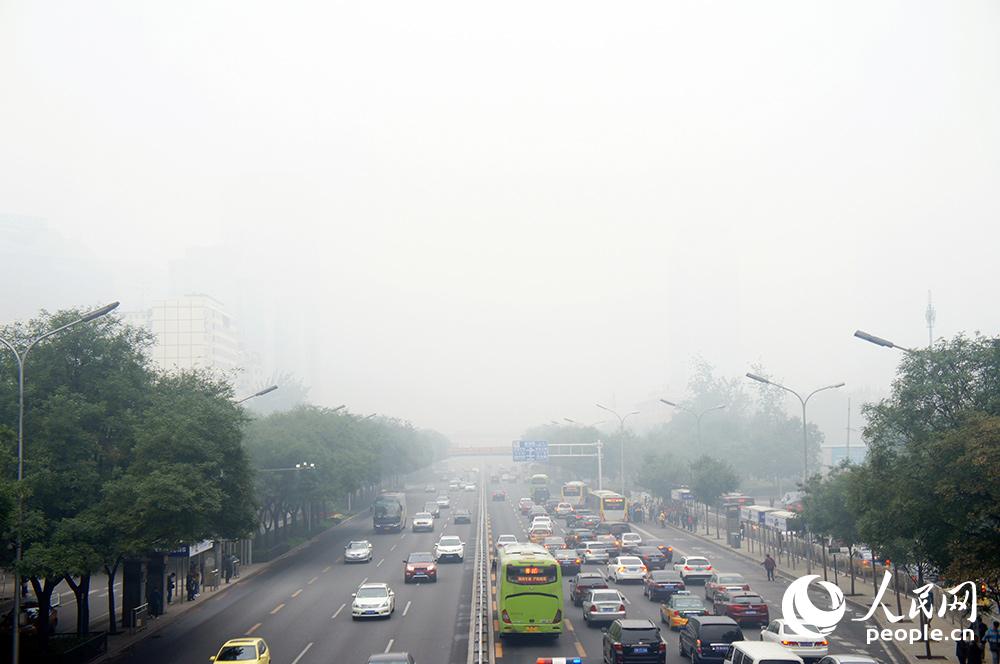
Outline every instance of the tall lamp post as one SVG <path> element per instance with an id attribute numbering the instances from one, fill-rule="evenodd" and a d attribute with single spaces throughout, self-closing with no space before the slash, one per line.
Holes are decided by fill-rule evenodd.
<path id="1" fill-rule="evenodd" d="M 265 395 L 269 393 L 278 389 L 278 385 L 272 385 L 257 392 L 242 398 L 235 401 L 236 404 L 240 404 L 245 402 L 251 399 Z"/>
<path id="2" fill-rule="evenodd" d="M 696 416 L 697 426 L 697 441 L 700 449 L 702 443 L 701 436 L 701 418 L 709 412 L 726 408 L 725 404 L 714 406 L 699 412 L 693 410 L 662 398 L 659 401 L 667 405 L 692 414 Z"/>
<path id="3" fill-rule="evenodd" d="M 625 478 L 624 455 L 624 423 L 627 418 L 631 416 L 639 413 L 639 411 L 633 411 L 626 414 L 624 416 L 620 415 L 615 411 L 599 403 L 596 406 L 614 415 L 619 420 L 620 426 L 619 430 L 620 448 L 620 466 L 622 489 L 622 496 L 626 497 Z"/>
<path id="4" fill-rule="evenodd" d="M 21 597 L 21 576 L 19 566 L 22 559 L 23 545 L 21 529 L 23 513 L 23 493 L 20 489 L 23 478 L 24 438 L 24 399 L 25 365 L 29 353 L 40 342 L 74 326 L 94 320 L 109 313 L 119 306 L 120 302 L 116 301 L 90 312 L 71 322 L 49 331 L 29 341 L 20 352 L 12 342 L 0 337 L 0 343 L 10 350 L 15 358 L 18 374 L 18 474 L 17 523 L 14 584 L 15 588 L 12 615 L 12 664 L 18 664 L 19 659 L 20 637 L 19 625 Z"/>
<path id="5" fill-rule="evenodd" d="M 811 397 L 820 392 L 827 390 L 839 388 L 845 386 L 844 382 L 830 385 L 815 389 L 803 398 L 799 393 L 785 386 L 772 381 L 760 375 L 748 372 L 746 376 L 753 380 L 782 389 L 794 395 L 800 401 L 802 409 L 803 443 L 803 465 L 802 486 L 804 491 L 806 487 L 808 476 L 808 435 L 806 415 L 806 406 Z M 811 549 L 810 554 L 807 558 L 807 572 L 811 574 Z M 808 529 L 808 524 L 806 524 L 807 530 L 807 539 L 811 539 Z M 811 547 L 811 540 L 808 545 Z"/>

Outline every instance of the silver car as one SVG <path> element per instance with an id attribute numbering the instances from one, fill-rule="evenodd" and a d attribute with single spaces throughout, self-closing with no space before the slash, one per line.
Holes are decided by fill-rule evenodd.
<path id="1" fill-rule="evenodd" d="M 594 563 L 602 563 L 606 564 L 609 560 L 609 553 L 607 544 L 595 541 L 589 541 L 583 543 L 582 552 L 583 560 L 585 564 Z"/>
<path id="2" fill-rule="evenodd" d="M 345 546 L 344 563 L 365 562 L 371 562 L 373 555 L 373 546 L 368 540 L 362 540 L 358 541 L 351 541 Z"/>
<path id="3" fill-rule="evenodd" d="M 593 589 L 582 602 L 583 618 L 588 626 L 598 623 L 610 622 L 617 619 L 624 619 L 626 615 L 624 598 L 617 589 Z"/>

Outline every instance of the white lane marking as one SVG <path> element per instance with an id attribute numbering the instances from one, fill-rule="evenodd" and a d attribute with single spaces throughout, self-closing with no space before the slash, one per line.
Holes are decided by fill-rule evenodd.
<path id="1" fill-rule="evenodd" d="M 409 609 L 411 605 L 411 601 L 407 601 L 407 602 L 402 613 L 402 616 L 406 616 Z"/>
<path id="2" fill-rule="evenodd" d="M 365 577 L 359 585 L 363 585 L 363 584 L 367 583 L 368 579 L 368 577 Z"/>
<path id="3" fill-rule="evenodd" d="M 390 549 L 390 551 L 394 551 L 396 549 L 397 545 L 395 543 Z"/>
<path id="4" fill-rule="evenodd" d="M 376 565 L 377 568 L 381 566 L 384 562 L 385 560 L 384 558 L 380 560 Z"/>
<path id="5" fill-rule="evenodd" d="M 403 533 L 400 538 L 401 539 L 405 538 L 406 537 L 406 533 Z"/>
<path id="6" fill-rule="evenodd" d="M 391 647 L 394 643 L 394 639 L 390 639 L 384 651 L 384 653 L 388 653 L 391 649 Z M 295 664 L 294 661 L 293 664 Z"/>
<path id="7" fill-rule="evenodd" d="M 345 607 L 347 605 L 343 603 L 331 617 L 331 619 L 335 619 Z"/>
<path id="8" fill-rule="evenodd" d="M 314 642 L 309 642 L 299 654 L 290 664 L 297 664 L 305 654 L 312 646 Z"/>

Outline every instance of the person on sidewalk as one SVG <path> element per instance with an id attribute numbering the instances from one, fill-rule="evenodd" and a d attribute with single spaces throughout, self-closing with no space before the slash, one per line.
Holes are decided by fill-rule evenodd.
<path id="1" fill-rule="evenodd" d="M 993 664 L 1000 664 L 1000 621 L 993 621 L 992 627 L 987 630 L 981 640 L 988 648 L 991 654 Z"/>
<path id="2" fill-rule="evenodd" d="M 968 641 L 967 650 L 967 660 L 968 664 L 982 664 L 983 654 L 983 649 L 978 638 L 973 638 Z"/>
<path id="3" fill-rule="evenodd" d="M 767 575 L 768 581 L 775 581 L 774 572 L 776 567 L 776 563 L 770 554 L 766 554 L 765 558 L 760 564 L 765 568 Z"/>
<path id="4" fill-rule="evenodd" d="M 173 571 L 168 575 L 167 582 L 167 603 L 168 605 L 172 603 L 173 594 L 176 586 L 176 575 Z"/>
<path id="5" fill-rule="evenodd" d="M 959 664 L 968 664 L 968 646 L 969 642 L 964 639 L 956 640 L 956 657 Z"/>
<path id="6" fill-rule="evenodd" d="M 193 569 L 187 575 L 186 581 L 187 601 L 194 601 L 197 590 L 197 578 L 196 573 Z"/>
<path id="7" fill-rule="evenodd" d="M 233 573 L 233 567 L 232 556 L 227 554 L 223 559 L 223 573 L 224 579 L 226 584 L 229 584 Z"/>

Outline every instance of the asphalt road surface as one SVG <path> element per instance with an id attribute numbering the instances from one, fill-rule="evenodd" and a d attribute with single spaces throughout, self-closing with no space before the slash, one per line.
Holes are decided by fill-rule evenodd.
<path id="1" fill-rule="evenodd" d="M 780 578 L 774 582 L 768 582 L 763 567 L 728 550 L 725 546 L 710 543 L 679 530 L 646 523 L 632 528 L 646 539 L 660 539 L 674 547 L 675 561 L 684 555 L 701 555 L 707 557 L 718 571 L 741 573 L 768 604 L 772 618 L 779 618 L 781 599 L 788 582 Z M 537 657 L 581 657 L 586 664 L 602 661 L 602 632 L 598 627 L 588 628 L 582 618 L 582 610 L 566 599 L 564 605 L 565 631 L 557 640 L 541 640 L 534 638 L 506 639 L 494 649 L 498 662 L 504 664 L 534 664 Z M 507 485 L 508 499 L 502 502 L 487 501 L 493 541 L 501 534 L 512 534 L 526 541 L 529 521 L 516 510 L 519 497 L 530 495 L 526 485 Z M 626 615 L 630 618 L 648 618 L 661 627 L 661 632 L 667 642 L 667 663 L 690 662 L 678 654 L 678 634 L 659 622 L 659 603 L 644 598 L 641 584 L 608 584 L 620 590 L 626 599 Z M 830 654 L 857 652 L 870 655 L 887 664 L 893 662 L 881 645 L 865 646 L 864 623 L 852 623 L 844 620 L 832 637 Z M 827 596 L 821 590 L 811 596 L 816 606 L 825 606 Z M 556 536 L 565 534 L 561 519 L 554 519 Z M 605 565 L 584 565 L 583 570 L 605 572 Z M 688 588 L 697 596 L 703 597 L 703 586 L 693 584 Z M 745 635 L 751 639 L 758 639 L 756 628 L 746 628 Z M 862 615 L 849 607 L 847 617 Z M 564 584 L 564 592 L 568 598 L 569 581 Z"/>
<path id="2" fill-rule="evenodd" d="M 373 534 L 371 520 L 366 512 L 320 536 L 314 543 L 187 612 L 175 622 L 136 645 L 131 652 L 115 661 L 131 664 L 167 664 L 207 662 L 225 640 L 245 635 L 262 636 L 271 648 L 273 664 L 365 663 L 371 654 L 393 651 L 409 651 L 418 663 L 466 661 L 473 558 L 469 555 L 464 563 L 440 564 L 437 583 L 403 584 L 403 559 L 412 551 L 430 551 L 442 533 L 461 536 L 469 552 L 474 548 L 476 492 L 452 492 L 452 509 L 443 509 L 432 533 Z M 364 580 L 389 583 L 395 592 L 396 612 L 390 619 L 352 621 L 350 611 L 351 595 Z M 364 564 L 343 564 L 343 546 L 352 539 L 369 539 L 375 546 L 373 562 Z M 418 491 L 407 491 L 407 501 L 411 519 L 416 507 L 437 496 Z M 453 525 L 451 515 L 457 506 L 473 510 L 473 525 Z"/>

